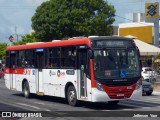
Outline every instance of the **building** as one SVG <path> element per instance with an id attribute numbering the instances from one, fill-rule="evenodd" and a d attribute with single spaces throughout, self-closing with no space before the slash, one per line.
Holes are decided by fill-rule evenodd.
<path id="1" fill-rule="evenodd" d="M 153 44 L 154 36 L 154 23 L 149 23 L 145 22 L 145 17 L 144 13 L 133 13 L 133 22 L 131 23 L 125 23 L 119 24 L 118 31 L 118 35 L 121 36 L 125 36 L 130 35 L 138 37 L 136 38 L 143 41 L 144 42 L 151 44 Z M 160 29 L 158 25 L 157 27 Z M 159 24 L 160 26 L 160 21 Z"/>
<path id="2" fill-rule="evenodd" d="M 131 23 L 127 23 L 119 24 L 118 35 L 121 36 L 125 36 L 130 35 L 135 36 L 138 38 L 136 39 L 142 40 L 142 41 L 147 43 L 152 44 L 152 40 L 154 35 L 153 36 L 153 32 L 154 34 L 153 29 L 154 31 L 153 27 L 153 23 L 138 22 L 135 22 Z"/>

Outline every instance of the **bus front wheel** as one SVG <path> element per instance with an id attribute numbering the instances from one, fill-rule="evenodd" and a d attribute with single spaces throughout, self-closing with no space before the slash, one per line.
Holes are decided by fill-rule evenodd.
<path id="1" fill-rule="evenodd" d="M 74 86 L 69 86 L 68 90 L 67 91 L 67 98 L 69 105 L 73 106 L 77 106 L 78 103 L 76 91 Z"/>
<path id="2" fill-rule="evenodd" d="M 29 98 L 30 96 L 30 90 L 29 85 L 27 81 L 25 81 L 23 85 L 23 93 L 25 97 L 25 98 Z"/>

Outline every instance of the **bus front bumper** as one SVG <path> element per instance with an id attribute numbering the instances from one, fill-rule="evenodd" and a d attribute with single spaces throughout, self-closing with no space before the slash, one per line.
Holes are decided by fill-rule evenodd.
<path id="1" fill-rule="evenodd" d="M 138 99 L 142 97 L 142 86 L 138 89 L 133 91 L 132 95 L 128 98 L 118 99 L 112 99 L 108 96 L 106 92 L 98 90 L 99 89 L 93 88 L 92 91 L 92 102 L 102 102 L 113 101 L 117 100 L 115 101 L 120 100 L 127 100 L 134 99 Z"/>

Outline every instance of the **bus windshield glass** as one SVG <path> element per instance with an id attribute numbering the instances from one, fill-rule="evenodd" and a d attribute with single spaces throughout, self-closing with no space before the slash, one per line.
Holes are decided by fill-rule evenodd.
<path id="1" fill-rule="evenodd" d="M 102 79 L 112 79 L 127 78 L 136 77 L 140 76 L 140 71 L 138 57 L 136 50 L 136 49 L 102 49 L 94 50 L 94 68 L 95 78 Z"/>

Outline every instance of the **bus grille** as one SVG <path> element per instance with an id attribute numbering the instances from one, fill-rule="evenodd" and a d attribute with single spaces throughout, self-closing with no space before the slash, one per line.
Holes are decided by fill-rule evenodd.
<path id="1" fill-rule="evenodd" d="M 134 83 L 136 82 L 134 81 L 122 81 L 118 82 L 107 82 L 106 85 L 111 87 L 118 86 L 129 86 L 133 84 Z"/>
<path id="2" fill-rule="evenodd" d="M 121 86 L 113 87 L 103 86 L 103 87 L 105 91 L 108 95 L 110 98 L 111 99 L 122 99 L 129 98 L 132 94 L 135 89 L 136 85 L 133 85 L 129 86 Z"/>

